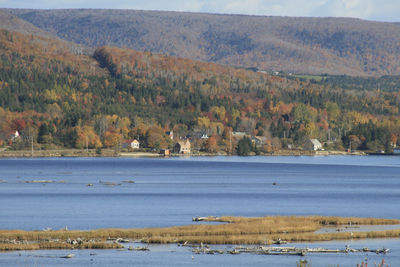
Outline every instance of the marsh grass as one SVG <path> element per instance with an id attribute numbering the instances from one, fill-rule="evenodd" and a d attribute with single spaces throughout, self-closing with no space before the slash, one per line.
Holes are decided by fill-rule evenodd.
<path id="1" fill-rule="evenodd" d="M 43 250 L 64 249 L 112 249 L 123 248 L 123 246 L 119 244 L 114 243 L 96 242 L 86 242 L 77 246 L 73 245 L 63 242 L 50 242 L 45 241 L 39 242 L 26 244 L 22 244 L 4 243 L 0 244 L 0 251 L 5 251 L 28 250 Z"/>
<path id="2" fill-rule="evenodd" d="M 201 223 L 192 225 L 163 228 L 121 229 L 101 229 L 89 231 L 69 231 L 63 230 L 53 231 L 0 230 L 0 250 L 33 249 L 58 249 L 71 248 L 71 244 L 65 243 L 68 239 L 97 240 L 105 241 L 110 238 L 122 238 L 151 243 L 182 243 L 187 242 L 195 244 L 203 243 L 208 244 L 270 244 L 277 240 L 283 240 L 289 242 L 304 242 L 338 240 L 352 239 L 400 237 L 400 230 L 393 230 L 366 232 L 344 232 L 340 232 L 316 234 L 317 230 L 327 226 L 366 225 L 389 225 L 400 224 L 400 220 L 388 219 L 362 218 L 311 216 L 307 217 L 293 216 L 279 216 L 255 218 L 233 217 L 211 218 L 207 221 L 218 221 L 222 224 L 213 224 Z M 72 246 L 72 248 L 116 248 L 117 244 L 102 242 L 84 242 L 80 247 Z M 34 242 L 29 244 L 9 244 L 5 240 L 27 241 Z M 58 242 L 49 242 L 52 240 L 58 240 Z"/>

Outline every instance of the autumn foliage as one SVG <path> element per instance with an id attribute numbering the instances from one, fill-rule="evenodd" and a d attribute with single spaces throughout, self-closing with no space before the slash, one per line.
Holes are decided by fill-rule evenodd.
<path id="1" fill-rule="evenodd" d="M 92 56 L 77 54 L 66 43 L 42 37 L 28 36 L 3 30 L 0 34 L 0 139 L 3 145 L 10 143 L 12 131 L 18 131 L 21 135 L 20 142 L 14 142 L 16 150 L 26 148 L 31 137 L 40 145 L 82 148 L 118 148 L 126 139 L 138 139 L 142 148 L 152 150 L 172 147 L 180 138 L 191 138 L 195 149 L 214 153 L 220 151 L 231 153 L 235 151 L 242 136 L 251 137 L 251 150 L 256 153 L 276 151 L 283 148 L 301 148 L 308 138 L 318 138 L 328 149 L 356 149 L 389 151 L 398 145 L 400 132 L 400 92 L 387 86 L 385 90 L 348 88 L 349 80 L 341 77 L 326 77 L 319 80 L 280 76 L 175 57 L 112 47 L 99 47 Z M 378 80 L 357 78 L 360 83 L 371 86 Z M 394 84 L 400 84 L 396 78 L 385 77 Z M 165 132 L 174 132 L 174 141 Z M 234 132 L 244 133 L 235 137 Z"/>

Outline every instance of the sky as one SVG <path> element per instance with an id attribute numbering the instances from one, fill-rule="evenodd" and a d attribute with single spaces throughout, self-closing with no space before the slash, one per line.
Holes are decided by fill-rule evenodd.
<path id="1" fill-rule="evenodd" d="M 377 21 L 400 22 L 400 0 L 145 0 L 55 0 L 0 0 L 0 8 L 27 8 L 44 9 L 67 8 L 89 8 L 155 10 L 182 11 L 215 13 L 259 15 L 274 16 L 327 17 L 351 17 Z"/>

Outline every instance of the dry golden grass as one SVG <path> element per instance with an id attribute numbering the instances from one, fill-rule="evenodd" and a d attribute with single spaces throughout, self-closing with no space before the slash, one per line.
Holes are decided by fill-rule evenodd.
<path id="1" fill-rule="evenodd" d="M 208 220 L 221 222 L 221 224 L 201 224 L 163 228 L 125 229 L 101 229 L 89 231 L 38 231 L 0 230 L 0 241 L 4 240 L 31 241 L 35 242 L 28 245 L 0 244 L 0 250 L 31 249 L 54 249 L 73 248 L 114 248 L 118 244 L 85 242 L 79 247 L 64 242 L 68 239 L 97 240 L 104 240 L 111 238 L 138 239 L 150 243 L 177 243 L 182 242 L 216 244 L 270 244 L 275 240 L 282 240 L 290 242 L 300 242 L 323 241 L 343 239 L 379 238 L 388 237 L 400 237 L 400 230 L 393 230 L 369 232 L 340 232 L 316 234 L 315 230 L 331 225 L 337 226 L 352 225 L 377 225 L 400 224 L 400 220 L 367 218 L 334 217 L 312 216 L 307 217 L 291 216 L 276 216 L 272 217 L 253 218 L 235 217 L 224 217 Z M 59 242 L 48 242 L 51 240 L 59 240 Z"/>
<path id="2" fill-rule="evenodd" d="M 77 246 L 63 242 L 50 242 L 42 241 L 44 242 L 39 242 L 27 244 L 22 244 L 4 243 L 0 244 L 0 251 L 4 251 L 27 250 L 42 250 L 63 249 L 112 249 L 123 248 L 123 246 L 115 243 L 95 242 L 86 242 Z"/>

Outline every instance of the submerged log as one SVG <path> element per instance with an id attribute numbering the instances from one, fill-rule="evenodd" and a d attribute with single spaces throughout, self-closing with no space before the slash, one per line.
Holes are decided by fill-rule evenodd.
<path id="1" fill-rule="evenodd" d="M 25 181 L 25 183 L 53 183 L 56 181 L 50 180 L 32 180 L 28 181 Z"/>
<path id="2" fill-rule="evenodd" d="M 120 243 L 128 243 L 132 242 L 128 239 L 118 238 L 115 240 L 115 242 Z"/>
<path id="3" fill-rule="evenodd" d="M 194 217 L 193 216 L 192 221 L 214 221 L 219 219 L 219 217 L 215 216 L 208 216 L 204 217 L 196 216 L 198 217 Z"/>
<path id="4" fill-rule="evenodd" d="M 139 246 L 132 249 L 135 251 L 149 251 L 151 250 L 147 247 L 139 247 Z"/>
<path id="5" fill-rule="evenodd" d="M 68 254 L 66 255 L 59 258 L 71 258 L 75 255 L 73 254 Z"/>

